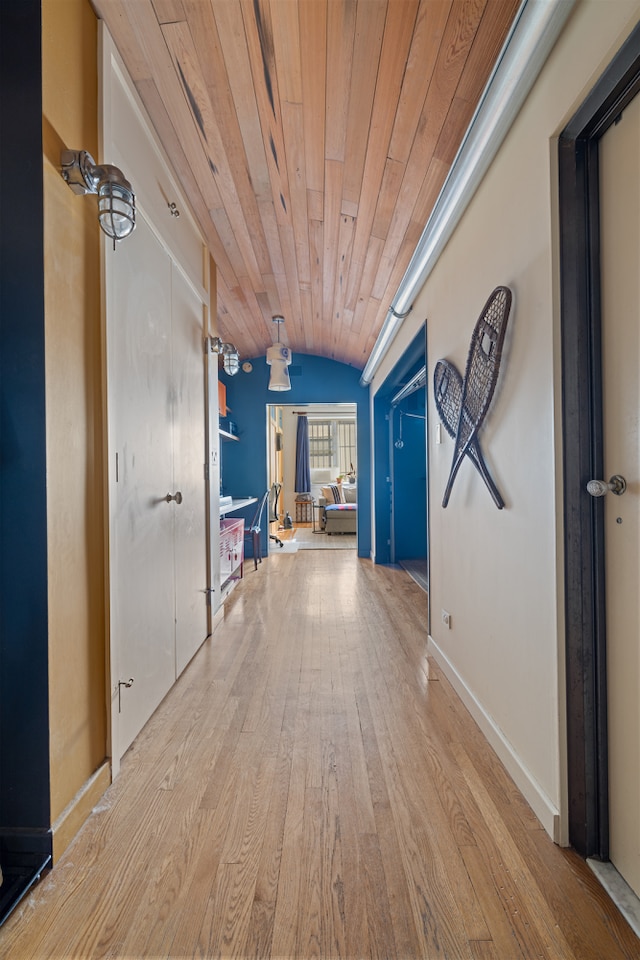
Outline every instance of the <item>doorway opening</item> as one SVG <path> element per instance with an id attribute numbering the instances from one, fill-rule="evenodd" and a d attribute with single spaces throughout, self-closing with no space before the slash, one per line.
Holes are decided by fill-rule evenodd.
<path id="1" fill-rule="evenodd" d="M 298 549 L 357 549 L 357 492 L 358 488 L 357 407 L 355 403 L 309 403 L 267 405 L 267 444 L 268 482 L 271 493 L 269 547 L 272 552 L 294 552 Z M 308 466 L 307 482 L 301 481 L 298 459 L 298 420 L 306 417 L 307 452 L 304 456 Z"/>
<path id="2" fill-rule="evenodd" d="M 375 495 L 375 558 L 377 562 L 401 565 L 428 594 L 429 573 L 428 560 L 428 471 L 426 401 L 426 326 L 421 329 L 391 372 L 374 398 L 374 450 L 376 486 Z"/>

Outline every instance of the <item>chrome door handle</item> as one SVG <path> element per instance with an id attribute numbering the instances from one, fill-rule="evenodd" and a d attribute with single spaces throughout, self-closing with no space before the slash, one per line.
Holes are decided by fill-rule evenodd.
<path id="1" fill-rule="evenodd" d="M 622 495 L 626 490 L 627 485 L 625 478 L 619 475 L 615 475 L 610 478 L 609 482 L 598 480 L 592 480 L 587 483 L 587 492 L 593 497 L 601 497 L 610 492 L 617 496 Z"/>
<path id="2" fill-rule="evenodd" d="M 122 680 L 118 681 L 118 713 L 121 713 L 121 691 L 123 687 L 129 689 L 134 683 L 134 678 L 132 677 L 127 681 Z"/>
<path id="3" fill-rule="evenodd" d="M 175 501 L 178 505 L 182 503 L 183 498 L 181 492 L 177 491 L 173 496 L 169 492 L 165 498 L 166 502 L 169 503 Z"/>

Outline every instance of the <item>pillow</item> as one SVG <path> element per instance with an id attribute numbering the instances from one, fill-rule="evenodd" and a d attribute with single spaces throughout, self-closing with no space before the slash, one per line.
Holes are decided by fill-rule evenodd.
<path id="1" fill-rule="evenodd" d="M 344 503 L 344 498 L 343 485 L 339 482 L 337 483 L 329 485 L 333 492 L 335 502 L 339 504 Z"/>
<path id="2" fill-rule="evenodd" d="M 344 503 L 357 503 L 357 486 L 354 484 L 343 484 L 342 487 L 342 495 Z"/>
<path id="3" fill-rule="evenodd" d="M 322 494 L 325 500 L 329 503 L 343 503 L 341 485 L 337 484 L 332 484 L 330 485 L 321 487 Z"/>

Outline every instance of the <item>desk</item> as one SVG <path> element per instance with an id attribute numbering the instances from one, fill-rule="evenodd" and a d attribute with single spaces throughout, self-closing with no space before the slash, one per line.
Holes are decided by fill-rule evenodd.
<path id="1" fill-rule="evenodd" d="M 240 579 L 243 573 L 245 520 L 241 518 L 235 518 L 227 519 L 227 515 L 257 502 L 257 497 L 237 498 L 220 504 L 220 572 L 221 588 L 230 581 Z"/>
<path id="2" fill-rule="evenodd" d="M 231 503 L 221 504 L 220 507 L 220 516 L 224 516 L 235 511 L 257 502 L 257 497 L 249 497 L 247 498 L 232 499 Z"/>

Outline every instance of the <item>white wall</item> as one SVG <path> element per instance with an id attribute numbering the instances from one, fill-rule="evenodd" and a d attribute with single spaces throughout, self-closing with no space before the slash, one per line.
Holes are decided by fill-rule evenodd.
<path id="1" fill-rule="evenodd" d="M 501 283 L 511 287 L 514 297 L 498 386 L 480 441 L 490 470 L 507 504 L 500 512 L 468 459 L 461 467 L 446 511 L 440 506 L 452 459 L 453 443 L 444 432 L 441 446 L 430 441 L 430 519 L 431 649 L 455 683 L 548 830 L 562 842 L 565 838 L 563 815 L 563 660 L 561 482 L 560 437 L 556 434 L 561 398 L 558 370 L 555 138 L 640 17 L 640 2 L 584 0 L 576 8 L 511 131 L 441 257 L 414 303 L 413 310 L 374 379 L 376 390 L 426 317 L 428 322 L 429 420 L 437 423 L 432 387 L 433 369 L 439 358 L 449 358 L 463 374 L 472 328 L 491 290 Z M 452 628 L 446 631 L 441 622 L 442 607 L 452 614 Z"/>

